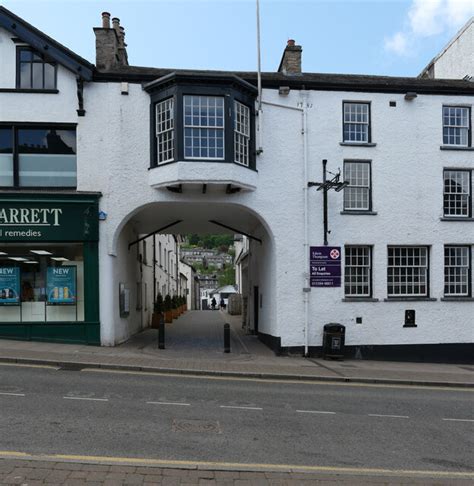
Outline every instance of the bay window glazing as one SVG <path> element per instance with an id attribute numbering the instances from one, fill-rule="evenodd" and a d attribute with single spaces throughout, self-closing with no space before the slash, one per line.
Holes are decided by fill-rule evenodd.
<path id="1" fill-rule="evenodd" d="M 190 96 L 186 95 L 183 97 L 184 113 L 184 152 L 185 158 L 198 159 L 224 159 L 225 155 L 224 148 L 225 121 L 224 120 L 224 98 L 215 96 Z"/>

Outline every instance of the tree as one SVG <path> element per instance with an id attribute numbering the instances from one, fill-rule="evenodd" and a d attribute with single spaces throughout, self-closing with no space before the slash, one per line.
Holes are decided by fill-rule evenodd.
<path id="1" fill-rule="evenodd" d="M 235 271 L 233 267 L 227 267 L 226 269 L 221 272 L 218 279 L 219 285 L 221 287 L 227 285 L 235 285 Z"/>

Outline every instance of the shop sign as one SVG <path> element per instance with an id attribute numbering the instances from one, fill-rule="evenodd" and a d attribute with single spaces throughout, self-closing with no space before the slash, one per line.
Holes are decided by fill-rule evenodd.
<path id="1" fill-rule="evenodd" d="M 20 269 L 17 267 L 2 267 L 0 270 L 0 305 L 20 305 Z"/>
<path id="2" fill-rule="evenodd" d="M 76 304 L 76 266 L 61 266 L 59 267 L 47 267 L 47 304 Z"/>
<path id="3" fill-rule="evenodd" d="M 341 287 L 341 247 L 319 246 L 314 247 L 310 247 L 310 287 Z"/>
<path id="4" fill-rule="evenodd" d="M 22 202 L 5 200 L 0 200 L 0 241 L 6 242 L 11 241 L 98 241 L 98 212 L 97 203 L 83 203 L 68 201 L 60 201 L 26 200 Z"/>

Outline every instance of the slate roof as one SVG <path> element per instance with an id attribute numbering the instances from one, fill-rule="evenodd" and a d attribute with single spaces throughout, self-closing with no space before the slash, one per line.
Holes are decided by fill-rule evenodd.
<path id="1" fill-rule="evenodd" d="M 364 75 L 321 73 L 304 73 L 296 75 L 287 75 L 275 72 L 262 72 L 262 84 L 264 88 L 277 88 L 281 86 L 288 86 L 295 89 L 309 89 L 322 90 L 374 92 L 405 93 L 410 90 L 420 94 L 435 94 L 474 95 L 474 84 L 463 80 L 431 79 L 423 79 L 415 77 L 399 77 Z M 257 85 L 257 72 L 229 71 L 191 70 L 182 70 L 133 66 L 124 66 L 112 71 L 105 72 L 95 71 L 93 80 L 100 81 L 125 81 L 139 83 L 146 83 L 171 74 L 182 74 L 205 78 L 211 76 L 222 77 L 236 76 L 254 85 Z"/>

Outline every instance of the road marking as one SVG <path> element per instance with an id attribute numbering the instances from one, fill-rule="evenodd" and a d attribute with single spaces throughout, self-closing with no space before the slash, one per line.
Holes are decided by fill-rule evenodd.
<path id="1" fill-rule="evenodd" d="M 83 373 L 103 373 L 124 374 L 146 376 L 158 376 L 163 377 L 208 380 L 219 381 L 247 381 L 262 383 L 272 383 L 301 385 L 351 387 L 366 388 L 390 388 L 401 389 L 441 391 L 474 393 L 474 385 L 472 388 L 462 387 L 454 387 L 432 386 L 387 384 L 339 382 L 310 380 L 300 379 L 296 380 L 288 379 L 276 379 L 268 378 L 268 379 L 248 377 L 224 376 L 218 376 L 200 375 L 189 373 L 185 370 L 181 373 L 174 372 L 154 371 L 111 370 L 100 368 L 86 368 L 79 371 Z"/>
<path id="2" fill-rule="evenodd" d="M 0 392 L 0 395 L 9 396 L 19 396 L 24 397 L 25 395 L 26 394 L 18 393 L 2 392 Z"/>
<path id="3" fill-rule="evenodd" d="M 321 414 L 336 414 L 336 412 L 328 411 L 323 411 L 305 410 L 296 410 L 296 412 L 300 413 L 304 413 Z"/>
<path id="4" fill-rule="evenodd" d="M 407 419 L 410 417 L 408 416 L 395 415 L 381 414 L 368 414 L 368 416 L 376 417 L 380 417 L 397 418 L 403 418 Z"/>
<path id="5" fill-rule="evenodd" d="M 52 461 L 81 462 L 107 464 L 127 464 L 141 466 L 181 468 L 183 467 L 202 470 L 227 469 L 250 471 L 262 470 L 271 471 L 302 472 L 310 472 L 317 473 L 322 472 L 338 474 L 375 474 L 397 476 L 440 478 L 462 478 L 469 479 L 474 478 L 474 472 L 423 470 L 389 469 L 319 466 L 311 466 L 284 464 L 220 462 L 213 462 L 182 460 L 176 460 L 128 457 L 98 456 L 54 454 L 41 454 L 35 455 L 22 452 L 0 450 L 0 457 L 15 458 L 27 460 Z"/>
<path id="6" fill-rule="evenodd" d="M 259 407 L 241 406 L 231 406 L 221 405 L 220 408 L 229 409 L 233 409 L 252 410 L 263 410 L 263 408 Z"/>
<path id="7" fill-rule="evenodd" d="M 441 420 L 448 421 L 465 422 L 474 422 L 474 420 L 472 419 L 462 419 L 448 418 L 444 418 Z"/>
<path id="8" fill-rule="evenodd" d="M 102 398 L 96 398 L 82 397 L 78 397 L 64 396 L 63 399 L 77 400 L 96 401 L 108 401 L 108 399 Z"/>
<path id="9" fill-rule="evenodd" d="M 147 404 L 163 405 L 180 406 L 190 406 L 192 405 L 188 403 L 176 402 L 160 402 L 148 401 Z"/>

